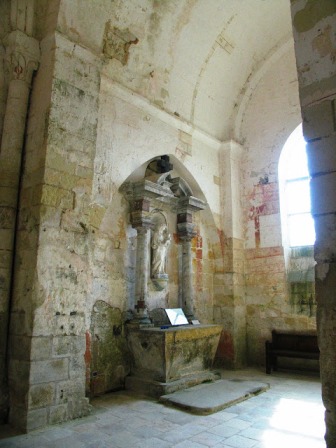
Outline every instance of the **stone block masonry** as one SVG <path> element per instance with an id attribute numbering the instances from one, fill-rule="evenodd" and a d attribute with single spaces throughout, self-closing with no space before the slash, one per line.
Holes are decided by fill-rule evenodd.
<path id="1" fill-rule="evenodd" d="M 52 57 L 56 60 L 53 82 L 46 87 L 42 67 L 38 78 L 47 98 L 49 86 L 49 103 L 46 117 L 47 129 L 42 129 L 48 136 L 48 142 L 44 144 L 45 168 L 39 183 L 32 186 L 30 182 L 35 169 L 29 159 L 22 186 L 28 200 L 23 205 L 29 220 L 33 207 L 36 225 L 41 231 L 37 239 L 33 239 L 28 247 L 25 242 L 29 236 L 29 227 L 22 225 L 18 237 L 18 258 L 26 258 L 27 249 L 34 254 L 29 264 L 17 265 L 18 286 L 15 292 L 12 320 L 10 385 L 13 404 L 10 413 L 10 420 L 26 431 L 51 423 L 55 423 L 86 414 L 89 410 L 88 400 L 85 396 L 85 316 L 90 277 L 88 250 L 90 243 L 90 198 L 94 160 L 94 146 L 96 139 L 99 85 L 99 62 L 88 52 L 78 48 L 69 60 L 69 42 L 58 34 Z M 22 302 L 19 296 L 27 296 L 23 279 L 31 269 L 37 273 L 29 287 L 30 304 Z M 33 125 L 39 130 L 34 118 L 34 108 L 38 106 L 33 97 L 27 133 L 31 134 Z M 20 382 L 17 370 L 25 358 L 29 363 L 29 375 L 23 375 Z M 19 318 L 24 324 L 25 332 L 20 336 Z M 33 152 L 31 138 L 27 143 L 27 153 Z M 19 399 L 23 391 L 29 397 L 26 403 Z M 25 187 L 31 188 L 34 194 L 27 195 L 29 190 Z M 27 351 L 20 350 L 22 343 Z M 66 148 L 61 142 L 67 142 Z"/>

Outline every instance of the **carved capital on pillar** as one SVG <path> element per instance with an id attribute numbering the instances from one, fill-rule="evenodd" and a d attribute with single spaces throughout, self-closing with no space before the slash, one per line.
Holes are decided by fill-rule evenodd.
<path id="1" fill-rule="evenodd" d="M 6 57 L 7 69 L 9 74 L 10 80 L 15 79 L 21 80 L 30 86 L 32 78 L 33 72 L 37 70 L 40 58 L 40 53 L 39 42 L 35 39 L 26 35 L 22 32 L 17 30 L 9 34 L 5 39 L 6 51 Z"/>
<path id="2" fill-rule="evenodd" d="M 182 213 L 177 215 L 177 233 L 180 239 L 183 240 L 188 240 L 190 241 L 196 234 L 195 225 L 192 221 L 192 214 L 186 213 Z"/>
<path id="3" fill-rule="evenodd" d="M 181 197 L 178 203 L 177 218 L 177 234 L 181 240 L 191 240 L 196 234 L 195 225 L 193 222 L 193 213 L 205 209 L 206 203 L 201 200 L 191 196 Z"/>
<path id="4" fill-rule="evenodd" d="M 130 202 L 130 215 L 132 227 L 137 229 L 142 228 L 148 229 L 151 225 L 151 220 L 149 216 L 150 208 L 150 201 L 145 198 L 137 199 Z"/>

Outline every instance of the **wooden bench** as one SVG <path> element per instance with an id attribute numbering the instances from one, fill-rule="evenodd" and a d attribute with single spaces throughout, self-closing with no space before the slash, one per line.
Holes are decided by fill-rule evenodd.
<path id="1" fill-rule="evenodd" d="M 272 330 L 272 342 L 266 341 L 265 345 L 266 351 L 266 373 L 270 374 L 272 370 L 277 371 L 277 358 L 280 357 L 295 358 L 319 360 L 319 350 L 317 340 L 317 333 L 307 333 Z"/>

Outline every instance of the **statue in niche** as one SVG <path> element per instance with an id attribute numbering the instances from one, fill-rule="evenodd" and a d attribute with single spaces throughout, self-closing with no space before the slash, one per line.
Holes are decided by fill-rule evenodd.
<path id="1" fill-rule="evenodd" d="M 151 246 L 153 251 L 152 254 L 152 276 L 157 278 L 161 276 L 166 276 L 165 269 L 167 253 L 171 240 L 170 234 L 168 233 L 168 229 L 166 224 L 162 224 L 155 230 Z"/>

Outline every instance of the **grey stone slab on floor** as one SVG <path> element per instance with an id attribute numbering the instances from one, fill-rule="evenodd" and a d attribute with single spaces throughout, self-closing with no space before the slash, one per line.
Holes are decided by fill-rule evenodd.
<path id="1" fill-rule="evenodd" d="M 235 379 L 228 380 L 219 380 L 212 383 L 203 384 L 170 394 L 164 395 L 160 397 L 160 401 L 165 404 L 176 406 L 196 414 L 207 415 L 219 411 L 265 391 L 269 389 L 270 385 L 263 382 Z"/>

